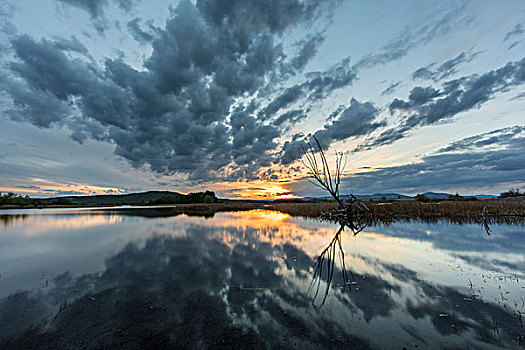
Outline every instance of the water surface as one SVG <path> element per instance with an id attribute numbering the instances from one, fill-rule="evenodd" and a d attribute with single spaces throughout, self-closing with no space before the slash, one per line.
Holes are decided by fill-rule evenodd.
<path id="1" fill-rule="evenodd" d="M 165 347 L 192 348 L 236 347 L 243 348 L 437 348 L 524 348 L 525 278 L 525 229 L 521 226 L 494 226 L 489 236 L 480 226 L 471 225 L 408 223 L 369 227 L 355 237 L 345 230 L 341 235 L 341 245 L 334 248 L 334 270 L 331 284 L 327 290 L 327 259 L 320 278 L 314 278 L 317 258 L 330 243 L 339 229 L 338 225 L 292 217 L 278 212 L 257 210 L 232 213 L 220 213 L 208 218 L 176 215 L 172 208 L 113 208 L 109 209 L 39 210 L 0 211 L 0 348 L 97 348 L 117 346 L 129 348 Z M 349 280 L 342 279 L 341 262 L 343 251 Z"/>

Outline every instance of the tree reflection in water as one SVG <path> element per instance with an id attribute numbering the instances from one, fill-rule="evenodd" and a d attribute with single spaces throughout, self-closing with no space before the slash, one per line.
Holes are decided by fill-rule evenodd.
<path id="1" fill-rule="evenodd" d="M 364 230 L 367 225 L 367 220 L 365 214 L 368 209 L 365 204 L 353 195 L 351 195 L 350 199 L 345 201 L 339 200 L 339 207 L 327 213 L 323 214 L 322 218 L 331 221 L 337 221 L 340 226 L 335 235 L 328 245 L 321 253 L 318 257 L 315 264 L 313 278 L 308 291 L 315 289 L 312 304 L 317 299 L 322 280 L 325 280 L 326 285 L 320 306 L 323 306 L 325 302 L 332 284 L 336 260 L 339 260 L 341 267 L 341 273 L 343 285 L 342 289 L 351 291 L 351 282 L 348 276 L 348 272 L 353 273 L 346 266 L 345 255 L 342 240 L 342 234 L 347 227 L 352 233 L 354 237 Z"/>
<path id="2" fill-rule="evenodd" d="M 322 252 L 317 259 L 315 264 L 313 277 L 308 292 L 313 288 L 315 288 L 315 293 L 313 297 L 313 302 L 314 304 L 318 295 L 322 279 L 323 279 L 323 268 L 325 272 L 325 280 L 326 284 L 324 294 L 320 306 L 324 305 L 331 286 L 335 267 L 336 255 L 338 254 L 340 259 L 343 284 L 343 291 L 351 286 L 347 286 L 350 282 L 349 278 L 348 278 L 344 252 L 341 241 L 341 234 L 344 230 L 344 225 L 341 225 L 330 243 Z"/>

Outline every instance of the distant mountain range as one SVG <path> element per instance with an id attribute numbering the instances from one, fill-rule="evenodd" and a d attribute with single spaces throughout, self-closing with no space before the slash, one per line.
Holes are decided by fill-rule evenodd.
<path id="1" fill-rule="evenodd" d="M 148 191 L 138 193 L 126 194 L 79 196 L 72 196 L 45 198 L 35 198 L 35 200 L 44 205 L 79 205 L 83 206 L 98 205 L 141 205 L 154 203 L 160 201 L 167 196 L 180 197 L 186 196 L 177 192 L 167 191 Z M 360 199 L 408 199 L 416 197 L 397 193 L 376 193 L 374 194 L 357 194 L 356 197 Z M 431 192 L 423 193 L 428 197 L 448 197 L 455 194 Z M 333 198 L 326 196 L 321 197 L 305 197 L 301 200 L 330 200 Z M 482 195 L 464 196 L 465 197 L 477 197 L 482 198 L 497 197 L 493 195 Z M 341 195 L 341 199 L 348 199 L 352 196 L 348 195 Z"/>
<path id="2" fill-rule="evenodd" d="M 396 193 L 376 193 L 374 194 L 356 194 L 355 196 L 360 199 L 383 199 L 381 198 L 390 199 L 406 199 L 415 198 L 415 196 L 410 196 L 402 194 Z M 425 192 L 424 195 L 428 197 L 434 198 L 439 197 L 446 197 L 453 196 L 456 194 L 447 193 L 429 192 Z M 491 198 L 498 196 L 492 195 L 479 194 L 477 195 L 461 195 L 464 197 Z M 304 199 L 321 199 L 326 200 L 332 198 L 324 195 L 323 197 L 307 197 Z M 352 197 L 349 195 L 341 195 L 340 197 L 343 199 L 348 199 Z"/>
<path id="3" fill-rule="evenodd" d="M 411 198 L 410 196 L 402 195 L 404 194 L 392 193 L 376 193 L 371 195 L 361 194 L 355 195 L 357 198 L 362 199 L 387 198 L 385 199 L 400 199 Z M 342 195 L 343 199 L 349 199 L 351 195 Z"/>

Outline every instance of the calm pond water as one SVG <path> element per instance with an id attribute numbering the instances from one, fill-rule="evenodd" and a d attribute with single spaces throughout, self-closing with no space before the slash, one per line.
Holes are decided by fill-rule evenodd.
<path id="1" fill-rule="evenodd" d="M 525 346 L 525 230 L 523 226 L 494 226 L 489 236 L 480 226 L 471 225 L 408 223 L 368 227 L 356 237 L 344 230 L 334 244 L 329 246 L 339 229 L 338 225 L 292 217 L 278 212 L 259 210 L 217 214 L 210 218 L 175 215 L 172 208 L 114 208 L 110 209 L 41 210 L 0 211 L 0 348 L 157 348 L 293 348 L 464 349 L 521 348 Z M 329 260 L 324 260 L 320 278 L 315 274 L 317 257 L 326 247 L 335 259 L 332 280 L 326 295 Z M 345 256 L 348 282 L 342 278 L 341 253 Z"/>

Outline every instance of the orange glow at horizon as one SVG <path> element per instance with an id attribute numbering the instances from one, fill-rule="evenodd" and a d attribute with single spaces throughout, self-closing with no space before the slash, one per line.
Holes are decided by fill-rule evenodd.
<path id="1" fill-rule="evenodd" d="M 13 192 L 19 194 L 33 196 L 53 196 L 86 195 L 115 194 L 121 194 L 126 193 L 124 189 L 116 187 L 107 187 L 78 183 L 62 183 L 40 178 L 31 178 L 29 186 L 10 187 L 0 186 L 0 192 L 4 193 L 7 192 Z"/>
<path id="2" fill-rule="evenodd" d="M 242 199 L 288 199 L 299 198 L 285 187 L 286 183 L 278 182 L 273 182 L 261 180 L 254 180 L 256 181 L 235 183 L 230 192 L 235 198 Z"/>
<path id="3" fill-rule="evenodd" d="M 177 188 L 163 188 L 163 190 L 169 190 L 181 193 L 209 190 L 228 193 L 222 197 L 229 197 L 237 199 L 290 199 L 298 197 L 285 187 L 288 182 L 276 182 L 260 180 L 246 182 L 222 182 L 211 183 L 207 186 L 201 189 Z M 127 192 L 124 189 L 116 187 L 107 187 L 78 183 L 62 183 L 45 179 L 37 178 L 32 178 L 29 183 L 19 186 L 0 186 L 0 192 L 4 193 L 8 192 L 12 192 L 23 195 L 28 195 L 32 197 L 45 196 L 95 195 L 108 194 L 123 194 Z"/>

